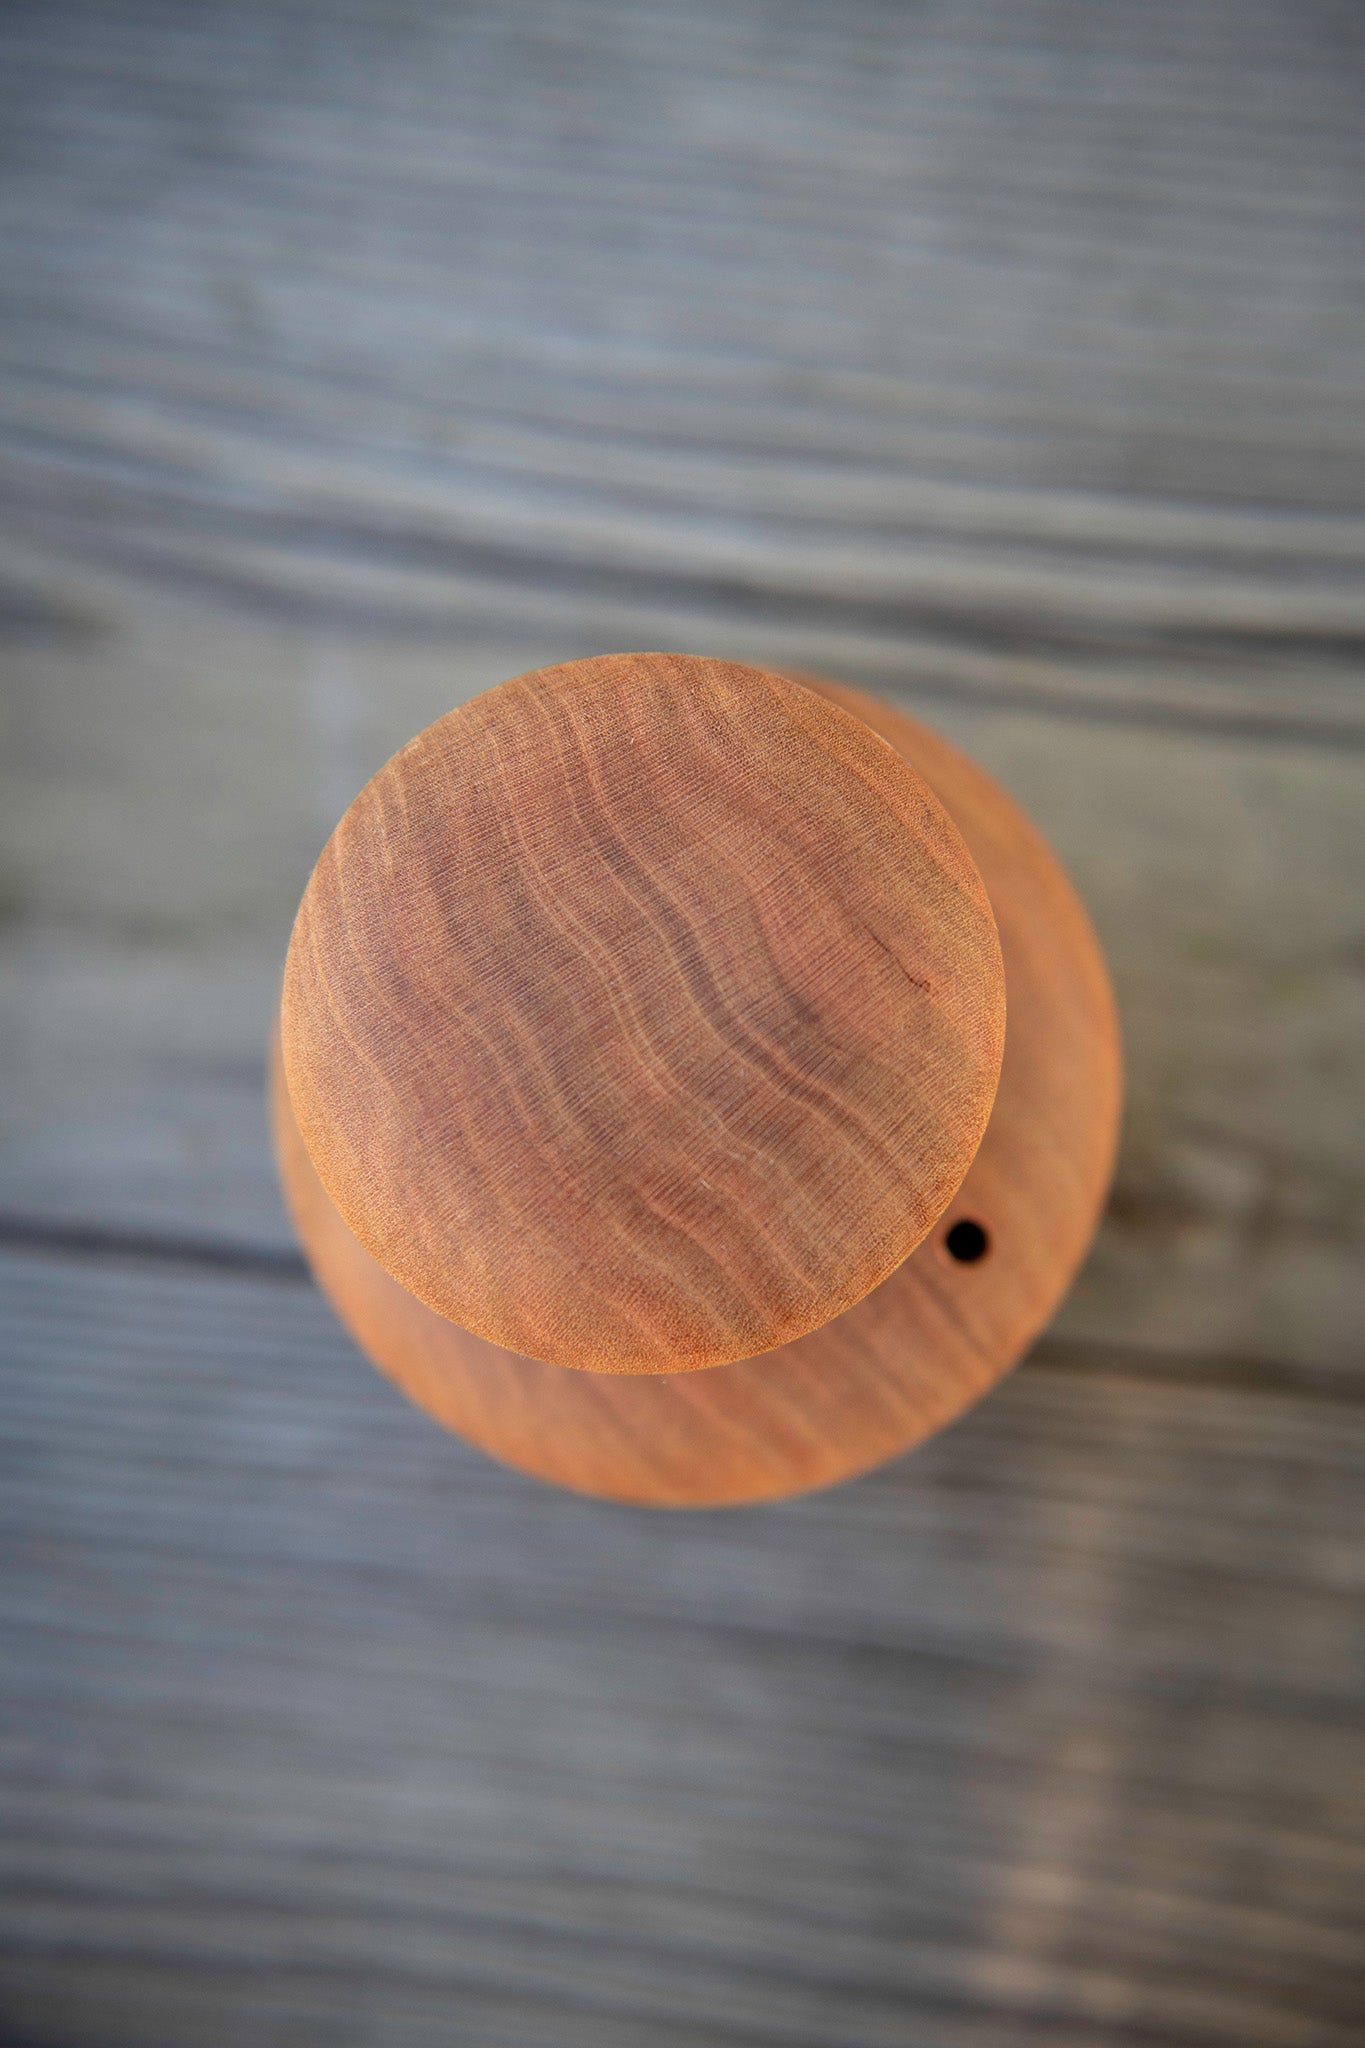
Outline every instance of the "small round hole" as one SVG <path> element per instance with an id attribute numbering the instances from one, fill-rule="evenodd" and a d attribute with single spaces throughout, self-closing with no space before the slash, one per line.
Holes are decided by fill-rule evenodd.
<path id="1" fill-rule="evenodd" d="M 990 1240 L 987 1232 L 979 1222 L 964 1217 L 953 1223 L 947 1231 L 944 1242 L 950 1257 L 960 1263 L 976 1263 L 989 1251 Z"/>

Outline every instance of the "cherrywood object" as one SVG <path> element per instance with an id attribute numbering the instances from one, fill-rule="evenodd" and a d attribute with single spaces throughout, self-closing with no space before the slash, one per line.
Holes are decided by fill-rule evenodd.
<path id="1" fill-rule="evenodd" d="M 272 1117 L 286 1198 L 319 1282 L 368 1354 L 436 1418 L 508 1462 L 563 1485 L 636 1502 L 701 1505 L 772 1497 L 835 1481 L 907 1447 L 957 1414 L 1006 1370 L 1056 1307 L 1092 1233 L 1112 1165 L 1121 1078 L 1112 996 L 1089 922 L 1046 844 L 996 784 L 957 750 L 888 706 L 824 680 L 657 654 L 575 663 L 501 685 L 418 736 L 362 792 L 317 865 L 292 940 L 272 1069 Z M 1011 1021 L 993 1109 L 1002 989 L 986 895 L 998 921 Z M 519 1317 L 541 1355 L 489 1340 Z M 796 1336 L 762 1345 L 784 1318 Z"/>
<path id="2" fill-rule="evenodd" d="M 433 723 L 375 775 L 344 815 L 309 880 L 288 953 L 281 1018 L 288 1087 L 306 1147 L 333 1202 L 362 1243 L 421 1302 L 491 1341 L 553 1363 L 601 1372 L 673 1372 L 732 1362 L 822 1326 L 894 1270 L 938 1216 L 977 1148 L 994 1096 L 1003 1040 L 1003 979 L 989 901 L 955 829 L 921 779 L 860 720 L 789 680 L 727 663 L 664 655 L 624 655 L 566 664 L 508 681 Z"/>

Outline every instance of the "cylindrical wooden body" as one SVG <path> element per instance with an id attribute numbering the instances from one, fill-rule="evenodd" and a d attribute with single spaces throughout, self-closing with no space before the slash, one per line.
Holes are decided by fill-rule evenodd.
<path id="1" fill-rule="evenodd" d="M 291 1214 L 320 1285 L 361 1347 L 410 1397 L 442 1423 L 511 1466 L 573 1489 L 640 1504 L 694 1506 L 762 1500 L 836 1482 L 906 1449 L 959 1414 L 1016 1361 L 1061 1301 L 1094 1232 L 1112 1170 L 1122 1081 L 1111 988 L 1095 938 L 1075 892 L 1038 831 L 990 777 L 952 745 L 889 705 L 813 676 L 796 680 L 888 740 L 936 795 L 964 840 L 994 909 L 1004 970 L 1008 1025 L 995 1099 L 976 1155 L 928 1234 L 880 1283 L 822 1325 L 774 1348 L 695 1371 L 583 1371 L 521 1355 L 473 1333 L 415 1296 L 364 1246 L 331 1200 L 299 1131 L 276 1035 L 272 1049 L 272 1115 L 281 1175 Z"/>

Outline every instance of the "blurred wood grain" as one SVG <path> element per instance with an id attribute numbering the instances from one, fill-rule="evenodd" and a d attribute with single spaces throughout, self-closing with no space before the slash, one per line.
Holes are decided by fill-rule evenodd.
<path id="1" fill-rule="evenodd" d="M 550 0 L 226 0 L 197 5 L 51 0 L 0 15 L 0 1459 L 0 2039 L 33 2048 L 241 2043 L 733 2044 L 1347 2048 L 1365 2028 L 1362 1469 L 1365 655 L 1365 23 L 1335 0 L 908 5 Z M 1080 1288 L 1021 1373 L 958 1429 L 870 1481 L 770 1512 L 656 1519 L 542 1493 L 443 1438 L 361 1362 L 305 1283 L 270 1174 L 262 1099 L 265 1036 L 293 905 L 335 815 L 396 744 L 474 690 L 542 662 L 639 645 L 827 671 L 890 694 L 970 748 L 1030 808 L 1081 886 L 1116 971 L 1132 1093 L 1115 1203 Z"/>

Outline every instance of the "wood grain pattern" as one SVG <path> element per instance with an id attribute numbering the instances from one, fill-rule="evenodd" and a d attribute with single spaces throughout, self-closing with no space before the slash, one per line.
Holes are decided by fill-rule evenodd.
<path id="1" fill-rule="evenodd" d="M 990 778 L 948 743 L 892 708 L 814 677 L 799 678 L 874 727 L 915 765 L 955 819 L 991 893 L 1000 930 L 1010 1019 L 996 1104 L 976 1158 L 932 1236 L 875 1291 L 826 1326 L 769 1353 L 702 1373 L 644 1378 L 570 1373 L 491 1345 L 439 1316 L 403 1289 L 345 1226 L 314 1171 L 292 1115 L 276 1042 L 272 1054 L 272 1121 L 290 1211 L 320 1282 L 360 1345 L 429 1413 L 510 1464 L 584 1491 L 648 1504 L 694 1506 L 770 1498 L 834 1482 L 905 1449 L 958 1414 L 1011 1366 L 1057 1305 L 1093 1232 L 1113 1164 L 1121 1079 L 1113 1004 L 1102 960 L 1082 907 L 1040 835 Z M 963 1219 L 985 1229 L 985 1256 L 967 1264 L 949 1256 L 946 1234 Z"/>
<path id="2" fill-rule="evenodd" d="M 683 655 L 620 655 L 543 670 L 496 687 L 427 728 L 369 782 L 333 834 L 306 889 L 287 958 L 281 1019 L 288 1088 L 306 1147 L 333 1202 L 361 1242 L 421 1302 L 486 1339 L 532 1357 L 599 1372 L 675 1374 L 766 1351 L 838 1315 L 891 1273 L 939 1216 L 977 1149 L 995 1091 L 1004 1032 L 1004 989 L 991 906 L 958 834 L 925 784 L 861 722 L 787 679 Z"/>
<path id="3" fill-rule="evenodd" d="M 233 0 L 177 30 L 141 0 L 6 9 L 6 116 L 14 138 L 0 266 L 0 505 L 47 556 L 213 595 L 235 612 L 387 639 L 462 637 L 486 618 L 554 649 L 686 645 L 989 705 L 1361 746 L 1362 466 L 1359 40 L 1352 8 L 1321 0 L 1310 29 L 1290 0 L 1254 0 L 1246 34 L 1235 0 L 1115 0 L 1083 40 L 1059 1 L 957 0 L 940 10 L 789 0 L 781 27 L 759 1 L 694 0 L 651 25 L 617 0 L 523 0 L 503 11 L 406 0 L 401 35 L 373 0 Z"/>
<path id="4" fill-rule="evenodd" d="M 0 2036 L 10 2048 L 1312 2048 L 1359 2048 L 1365 2026 L 1365 1667 L 1362 1663 L 1365 994 L 1359 892 L 1365 819 L 1362 14 L 1346 0 L 947 0 L 928 8 L 865 0 L 214 0 L 13 0 L 0 11 L 0 1233 Z M 865 1480 L 758 1512 L 649 1516 L 526 1482 L 429 1424 L 359 1353 L 303 1276 L 260 1114 L 262 1052 L 298 896 L 332 824 L 395 747 L 463 697 L 540 663 L 626 646 L 682 648 L 845 677 L 930 720 L 999 779 L 1049 835 L 1095 917 L 1122 1006 L 1130 1099 L 1114 1203 L 1053 1331 L 958 1425 Z"/>
<path id="5" fill-rule="evenodd" d="M 311 1287 L 157 1262 L 0 1253 L 0 1537 L 0 1703 L 8 1733 L 0 1871 L 0 2037 L 31 2048 L 394 2048 L 1193 2048 L 1359 2048 L 1365 1815 L 1358 1595 L 1365 1460 L 1358 1401 L 1155 1370 L 1151 1360 L 1044 1342 L 1022 1372 L 918 1454 L 852 1486 L 749 1514 L 649 1516 L 531 1485 L 429 1426 L 356 1352 Z"/>

